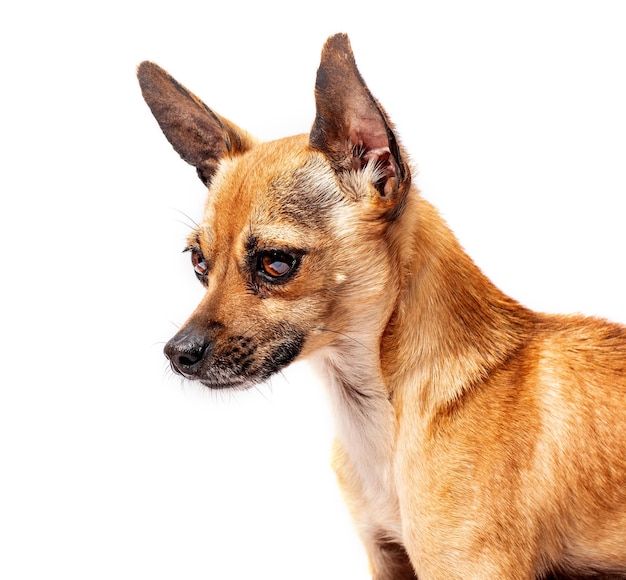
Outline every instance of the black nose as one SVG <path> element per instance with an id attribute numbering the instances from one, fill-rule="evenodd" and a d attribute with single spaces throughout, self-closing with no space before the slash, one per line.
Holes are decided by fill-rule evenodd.
<path id="1" fill-rule="evenodd" d="M 164 347 L 164 354 L 169 360 L 173 369 L 180 374 L 188 378 L 194 378 L 200 369 L 211 344 L 206 333 L 191 326 L 183 329 L 170 340 Z"/>

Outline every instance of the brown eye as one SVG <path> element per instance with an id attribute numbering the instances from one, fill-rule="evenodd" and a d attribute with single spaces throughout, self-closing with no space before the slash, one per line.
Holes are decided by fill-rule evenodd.
<path id="1" fill-rule="evenodd" d="M 259 254 L 258 261 L 257 270 L 265 276 L 275 280 L 283 278 L 292 272 L 297 262 L 296 258 L 284 252 L 278 251 L 267 251 Z"/>
<path id="2" fill-rule="evenodd" d="M 206 261 L 204 257 L 201 252 L 197 249 L 191 249 L 191 259 L 195 274 L 202 281 L 205 279 L 209 269 Z"/>

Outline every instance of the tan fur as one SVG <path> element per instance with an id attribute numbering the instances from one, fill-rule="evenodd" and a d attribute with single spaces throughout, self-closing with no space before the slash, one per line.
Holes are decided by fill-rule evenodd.
<path id="1" fill-rule="evenodd" d="M 204 218 L 188 241 L 194 264 L 208 290 L 200 305 L 165 349 L 175 371 L 214 388 L 249 387 L 300 357 L 309 357 L 326 377 L 338 425 L 332 464 L 368 553 L 375 580 L 430 579 L 526 579 L 550 577 L 626 577 L 626 327 L 599 319 L 533 313 L 499 291 L 471 261 L 436 211 L 411 184 L 410 167 L 390 121 L 359 75 L 346 36 L 336 35 L 325 46 L 316 85 L 317 114 L 311 133 L 262 144 L 211 110 L 154 64 L 142 63 L 138 73 L 144 96 L 172 145 L 210 187 Z"/>

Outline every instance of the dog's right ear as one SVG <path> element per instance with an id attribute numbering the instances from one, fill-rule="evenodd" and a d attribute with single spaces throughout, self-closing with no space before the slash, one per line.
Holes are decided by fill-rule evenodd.
<path id="1" fill-rule="evenodd" d="M 205 185 L 209 185 L 221 159 L 226 156 L 235 156 L 245 152 L 255 144 L 255 140 L 246 132 L 231 122 L 213 112 L 198 98 L 179 83 L 164 70 L 154 63 L 146 61 L 139 65 L 137 73 L 143 96 L 169 142 L 185 161 L 196 167 L 198 175 Z"/>
<path id="2" fill-rule="evenodd" d="M 408 161 L 395 135 L 393 126 L 382 107 L 370 92 L 358 70 L 348 37 L 344 34 L 336 34 L 328 39 L 323 49 L 315 85 L 316 117 L 310 134 L 309 145 L 325 154 L 337 172 L 361 169 L 372 162 L 378 170 L 378 180 L 375 185 L 382 201 L 389 209 L 389 217 L 395 217 L 402 211 L 411 182 L 411 176 Z"/>

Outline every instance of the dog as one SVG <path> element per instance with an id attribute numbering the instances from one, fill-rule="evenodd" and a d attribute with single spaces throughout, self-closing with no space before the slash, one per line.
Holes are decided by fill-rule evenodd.
<path id="1" fill-rule="evenodd" d="M 626 327 L 602 319 L 534 313 L 500 291 L 468 257 L 447 225 L 412 183 L 412 166 L 389 118 L 359 74 L 347 35 L 341 33 L 326 40 L 315 82 L 316 115 L 310 133 L 263 143 L 215 112 L 153 62 L 143 62 L 137 69 L 143 96 L 169 142 L 185 161 L 194 166 L 209 191 L 203 218 L 186 242 L 195 274 L 207 291 L 195 311 L 163 349 L 175 373 L 213 389 L 244 388 L 260 383 L 297 359 L 307 358 L 326 376 L 337 425 L 332 464 L 366 551 L 374 580 L 517 579 L 580 577 L 626 578 Z"/>

